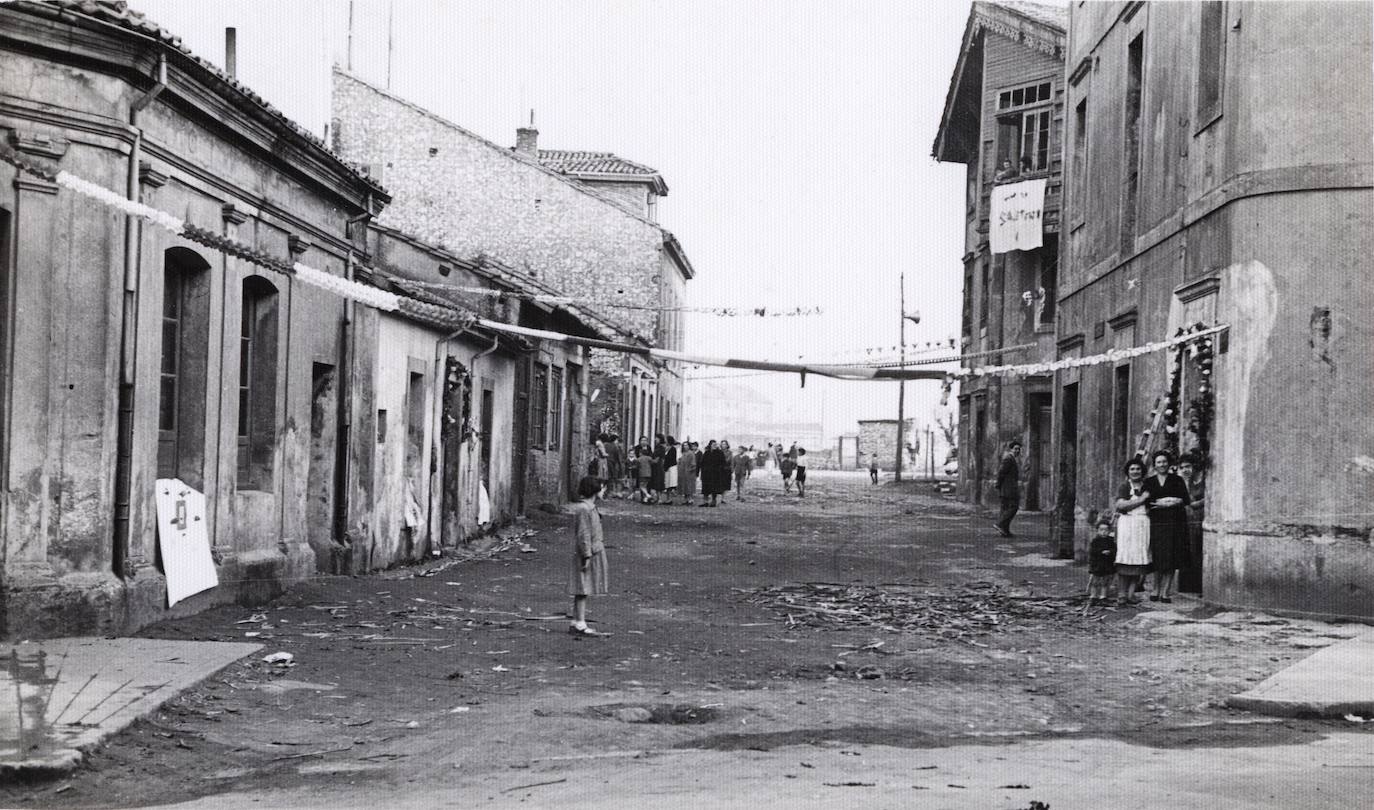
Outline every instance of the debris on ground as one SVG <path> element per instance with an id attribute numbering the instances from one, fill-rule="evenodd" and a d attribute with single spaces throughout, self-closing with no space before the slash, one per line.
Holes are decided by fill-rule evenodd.
<path id="1" fill-rule="evenodd" d="M 924 632 L 944 639 L 961 640 L 1002 632 L 1013 626 L 1029 630 L 1034 622 L 1058 622 L 1077 617 L 1077 596 L 1037 596 L 1026 589 L 1009 589 L 991 582 L 976 582 L 965 585 L 932 589 L 893 585 L 871 586 L 804 583 L 768 587 L 755 591 L 748 601 L 766 605 L 786 619 L 789 629 L 804 627 L 820 629 L 872 628 L 891 632 L 906 631 Z"/>

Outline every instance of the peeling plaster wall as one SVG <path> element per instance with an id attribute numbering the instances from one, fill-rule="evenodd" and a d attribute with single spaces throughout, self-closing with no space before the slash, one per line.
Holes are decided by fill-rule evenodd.
<path id="1" fill-rule="evenodd" d="M 278 338 L 274 449 L 270 484 L 262 491 L 240 492 L 235 482 L 240 284 L 256 267 L 149 226 L 135 229 L 138 322 L 132 345 L 135 363 L 127 552 L 121 566 L 114 540 L 125 218 L 114 211 L 5 166 L 0 169 L 0 207 L 10 214 L 15 255 L 5 287 L 13 336 L 7 352 L 4 550 L 0 560 L 0 637 L 123 633 L 172 615 L 187 615 L 218 603 L 259 603 L 314 572 L 315 560 L 305 536 L 305 485 L 310 461 L 311 363 L 336 358 L 342 302 L 334 296 L 304 292 L 286 275 L 267 275 L 278 291 Z M 290 160 L 301 148 L 281 139 L 279 155 L 248 145 L 246 116 L 171 63 L 169 88 L 138 118 L 144 133 L 141 160 L 161 182 L 143 183 L 142 201 L 283 258 L 292 234 L 312 243 L 300 260 L 339 274 L 344 262 L 336 235 L 361 202 L 336 179 Z M 128 125 L 130 104 L 139 94 L 112 74 L 136 47 L 110 29 L 71 38 L 68 25 L 3 7 L 0 134 L 17 133 L 22 144 L 52 143 L 34 155 L 120 194 L 125 190 L 134 130 Z M 158 551 L 153 491 L 157 465 L 165 250 L 186 247 L 208 262 L 203 401 L 191 400 L 198 423 L 190 471 L 207 497 L 208 522 L 221 585 L 168 609 Z M 191 104 L 224 104 L 222 120 L 187 112 Z M 73 66 L 53 61 L 58 52 L 72 53 Z M 41 53 L 26 42 L 63 47 Z"/>
<path id="2" fill-rule="evenodd" d="M 1229 352 L 1220 358 L 1215 455 L 1217 474 L 1209 485 L 1205 546 L 1205 594 L 1210 602 L 1304 613 L 1374 618 L 1374 550 L 1372 546 L 1374 474 L 1366 460 L 1374 454 L 1374 425 L 1368 417 L 1374 398 L 1374 324 L 1374 287 L 1363 272 L 1374 244 L 1374 191 L 1353 190 L 1253 198 L 1236 203 L 1235 255 L 1267 256 L 1269 261 L 1239 261 L 1223 271 L 1223 320 L 1232 324 Z M 1286 223 L 1282 230 L 1261 226 L 1274 220 Z"/>

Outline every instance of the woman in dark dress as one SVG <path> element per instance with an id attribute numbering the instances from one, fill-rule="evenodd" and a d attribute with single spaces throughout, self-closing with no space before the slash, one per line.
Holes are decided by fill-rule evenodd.
<path id="1" fill-rule="evenodd" d="M 652 458 L 651 475 L 649 489 L 655 498 L 656 502 L 662 499 L 665 483 L 664 471 L 667 448 L 662 434 L 657 434 L 652 452 Z"/>
<path id="2" fill-rule="evenodd" d="M 1180 477 L 1185 481 L 1189 495 L 1189 502 L 1186 507 L 1188 527 L 1189 551 L 1187 562 L 1180 570 L 1178 591 L 1201 594 L 1202 553 L 1202 525 L 1204 516 L 1205 496 L 1205 481 L 1202 477 L 1202 458 L 1195 454 L 1185 454 L 1180 460 L 1178 468 Z"/>
<path id="3" fill-rule="evenodd" d="M 1152 455 L 1153 471 L 1144 481 L 1145 492 L 1149 495 L 1150 545 L 1154 587 L 1150 597 L 1151 601 L 1172 602 L 1171 596 L 1177 570 L 1187 565 L 1188 555 L 1188 538 L 1187 507 L 1190 501 L 1187 485 L 1181 477 L 1169 471 L 1172 459 L 1169 453 L 1161 450 Z"/>
<path id="4" fill-rule="evenodd" d="M 700 459 L 700 476 L 703 500 L 700 506 L 718 506 L 717 499 L 726 492 L 725 477 L 729 462 L 715 440 L 710 440 Z"/>

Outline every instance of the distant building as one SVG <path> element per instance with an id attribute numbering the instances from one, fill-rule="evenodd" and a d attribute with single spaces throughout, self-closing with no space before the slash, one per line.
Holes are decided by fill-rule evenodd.
<path id="1" fill-rule="evenodd" d="M 1370 257 L 1374 252 L 1374 83 L 1370 71 L 1374 6 L 1368 3 L 1071 3 L 1072 40 L 1068 59 L 1065 240 L 1058 332 L 1059 357 L 1073 359 L 1166 339 L 1195 324 L 1229 323 L 1230 330 L 1195 351 L 1168 351 L 1057 373 L 1060 469 L 1067 470 L 1058 547 L 1085 553 L 1091 513 L 1109 508 L 1126 458 L 1161 447 L 1201 453 L 1207 460 L 1201 595 L 1210 603 L 1333 616 L 1374 617 L 1374 552 L 1368 539 L 1374 524 L 1374 424 L 1368 416 L 1374 397 L 1374 285 L 1370 281 Z"/>
<path id="2" fill-rule="evenodd" d="M 1065 7 L 1009 1 L 973 2 L 933 150 L 935 159 L 967 165 L 962 333 L 963 351 L 983 353 L 1014 345 L 1032 348 L 965 361 L 965 365 L 1035 362 L 1054 358 L 1059 256 L 1064 73 L 1067 15 Z M 1046 374 L 1008 378 L 996 376 L 965 378 L 959 388 L 959 498 L 982 504 L 1004 448 L 1013 439 L 1025 444 L 1024 507 L 1031 510 L 1048 509 L 1054 501 L 1054 472 L 1051 464 L 1052 378 Z M 1038 195 L 1027 212 L 1039 223 L 1027 249 L 1003 243 L 1000 220 L 992 216 L 999 194 L 1030 188 Z"/>
<path id="3" fill-rule="evenodd" d="M 880 419 L 878 420 L 859 420 L 858 450 L 862 467 L 866 469 L 871 454 L 877 453 L 880 468 L 885 471 L 895 470 L 898 453 L 898 419 Z M 903 458 L 903 470 L 905 474 L 915 475 L 914 467 L 920 440 L 920 436 L 916 433 L 914 419 L 904 419 L 903 440 L 905 451 Z"/>
<path id="4" fill-rule="evenodd" d="M 520 128 L 514 149 L 500 146 L 341 69 L 335 71 L 333 136 L 335 148 L 349 159 L 367 166 L 372 176 L 392 188 L 398 204 L 380 221 L 459 255 L 490 258 L 576 300 L 576 308 L 614 326 L 621 339 L 640 346 L 681 351 L 684 337 L 682 312 L 685 284 L 695 273 L 679 241 L 650 217 L 649 202 L 668 190 L 657 173 L 616 158 L 576 158 L 550 151 L 547 164 L 541 156 L 534 127 Z M 598 350 L 590 352 L 587 385 L 599 392 L 586 432 L 613 429 L 628 436 L 680 432 L 683 398 L 681 364 Z M 642 211 L 632 201 L 640 193 L 646 201 Z"/>

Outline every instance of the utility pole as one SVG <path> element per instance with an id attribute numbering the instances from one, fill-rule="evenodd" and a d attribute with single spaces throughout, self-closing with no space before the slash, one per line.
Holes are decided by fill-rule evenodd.
<path id="1" fill-rule="evenodd" d="M 900 379 L 899 384 L 898 410 L 896 438 L 896 456 L 894 480 L 899 483 L 902 479 L 904 450 L 904 409 L 905 379 Z M 900 308 L 899 329 L 899 367 L 905 370 L 905 330 L 906 314 L 904 300 L 904 273 L 900 273 L 899 278 L 899 304 Z"/>
<path id="2" fill-rule="evenodd" d="M 903 464 L 905 451 L 904 420 L 905 380 L 899 380 L 898 414 L 896 459 L 894 480 L 898 482 L 902 481 Z M 899 367 L 905 370 L 905 323 L 909 318 L 914 324 L 919 323 L 920 318 L 919 313 L 908 314 L 905 308 L 905 296 L 904 273 L 900 273 L 899 278 L 899 305 L 901 309 L 900 314 L 899 337 Z"/>

